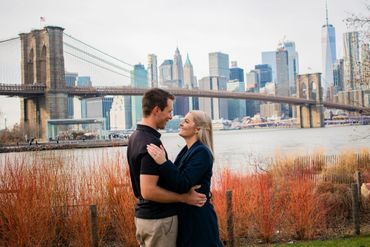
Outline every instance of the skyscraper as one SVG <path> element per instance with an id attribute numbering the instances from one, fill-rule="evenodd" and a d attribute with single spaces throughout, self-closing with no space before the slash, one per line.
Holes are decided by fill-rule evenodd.
<path id="1" fill-rule="evenodd" d="M 205 111 L 212 119 L 217 120 L 221 118 L 228 119 L 228 110 L 227 99 L 213 98 L 205 98 L 201 97 L 203 98 L 199 98 L 199 110 Z M 214 91 L 222 90 L 226 91 L 227 87 L 227 82 L 225 77 L 217 76 L 208 76 L 210 77 L 205 77 L 199 80 L 199 88 L 203 90 L 216 90 Z"/>
<path id="2" fill-rule="evenodd" d="M 148 88 L 148 76 L 147 71 L 142 64 L 136 64 L 138 65 L 134 65 L 134 70 L 131 71 L 131 85 L 134 87 Z M 141 100 L 142 102 L 142 96 L 130 96 L 132 97 L 131 101 L 132 105 L 132 120 L 133 126 L 136 126 L 137 122 L 139 122 L 142 118 L 142 105 Z"/>
<path id="3" fill-rule="evenodd" d="M 78 75 L 77 73 L 70 73 L 66 72 L 65 74 L 66 86 L 68 87 L 72 87 L 76 86 L 76 83 Z M 67 118 L 74 118 L 74 97 L 72 96 L 68 96 L 67 101 Z"/>
<path id="4" fill-rule="evenodd" d="M 212 76 L 218 76 L 226 78 L 226 81 L 228 81 L 230 77 L 229 64 L 229 58 L 228 54 L 226 54 L 219 52 L 212 52 L 214 53 L 209 53 L 209 75 Z"/>
<path id="5" fill-rule="evenodd" d="M 91 87 L 92 85 L 91 79 L 90 76 L 79 76 L 77 79 L 77 86 L 80 87 Z M 81 113 L 81 118 L 87 118 L 87 106 L 86 99 L 81 99 L 81 108 L 80 115 Z"/>
<path id="6" fill-rule="evenodd" d="M 343 34 L 344 59 L 344 90 L 353 89 L 358 89 L 360 82 L 360 68 L 359 45 L 359 32 L 348 32 Z"/>
<path id="7" fill-rule="evenodd" d="M 334 90 L 336 91 L 332 92 L 335 94 L 343 90 L 344 80 L 344 60 L 339 58 L 333 66 L 333 74 Z"/>
<path id="8" fill-rule="evenodd" d="M 279 48 L 276 52 L 276 68 L 277 76 L 276 80 L 277 88 L 277 95 L 282 96 L 289 96 L 289 78 L 288 57 L 288 52 L 283 48 Z"/>
<path id="9" fill-rule="evenodd" d="M 288 66 L 289 82 L 290 94 L 295 93 L 296 84 L 295 79 L 296 79 L 296 75 L 299 73 L 298 54 L 295 47 L 295 42 L 291 41 L 285 41 L 283 44 L 283 45 L 286 51 L 287 49 L 288 55 Z"/>
<path id="10" fill-rule="evenodd" d="M 229 120 L 233 120 L 237 118 L 241 118 L 245 116 L 246 112 L 246 100 L 234 99 L 228 99 L 228 118 Z M 245 92 L 245 83 L 241 81 L 235 80 L 234 81 L 230 80 L 227 84 L 227 91 L 234 92 Z"/>
<path id="11" fill-rule="evenodd" d="M 173 80 L 179 81 L 178 82 L 177 86 L 180 88 L 182 88 L 184 84 L 184 73 L 183 68 L 182 57 L 178 48 L 176 48 L 174 56 L 173 65 Z"/>
<path id="12" fill-rule="evenodd" d="M 164 60 L 164 62 L 160 65 L 159 70 L 159 80 L 161 84 L 162 84 L 167 81 L 172 81 L 173 79 L 173 60 L 167 59 L 168 60 Z"/>
<path id="13" fill-rule="evenodd" d="M 193 67 L 189 58 L 189 56 L 187 53 L 187 58 L 185 63 L 184 66 L 184 87 L 186 88 L 190 88 L 190 89 L 194 88 L 196 83 L 195 84 L 195 79 L 194 74 Z"/>
<path id="14" fill-rule="evenodd" d="M 259 72 L 258 73 L 259 80 L 260 86 L 260 88 L 264 87 L 266 83 L 271 82 L 272 82 L 272 71 L 271 67 L 267 64 L 258 64 L 260 65 L 255 65 L 255 71 Z"/>
<path id="15" fill-rule="evenodd" d="M 198 86 L 196 84 L 196 79 L 194 75 L 193 67 L 189 58 L 189 56 L 187 53 L 187 57 L 184 66 L 184 87 L 187 88 L 192 89 Z M 188 110 L 190 110 L 197 109 L 196 104 L 195 104 L 198 99 L 197 97 L 189 97 L 188 100 L 189 101 L 188 106 Z"/>
<path id="16" fill-rule="evenodd" d="M 362 73 L 362 81 L 364 85 L 365 86 L 369 87 L 370 85 L 370 53 L 369 44 L 362 44 L 361 47 L 361 55 Z"/>
<path id="17" fill-rule="evenodd" d="M 154 87 L 158 87 L 158 82 L 157 65 L 157 56 L 154 54 L 149 54 L 148 57 L 148 75 L 149 83 L 152 88 Z"/>
<path id="18" fill-rule="evenodd" d="M 333 75 L 333 65 L 336 61 L 336 42 L 335 29 L 333 25 L 329 24 L 328 17 L 328 9 L 326 3 L 326 23 L 322 27 L 322 41 L 321 39 L 322 47 L 322 84 L 324 97 L 325 97 L 329 88 L 334 84 Z"/>
<path id="19" fill-rule="evenodd" d="M 271 67 L 272 73 L 272 82 L 276 82 L 276 76 L 277 78 L 276 71 L 276 51 L 268 51 L 266 52 L 262 52 L 262 64 L 267 64 Z"/>
<path id="20" fill-rule="evenodd" d="M 244 71 L 243 69 L 238 67 L 236 61 L 232 61 L 231 64 L 232 62 L 232 67 L 230 69 L 230 80 L 236 80 L 240 82 L 244 82 Z"/>
<path id="21" fill-rule="evenodd" d="M 260 84 L 259 75 L 258 71 L 254 70 L 252 70 L 248 73 L 246 73 L 246 90 L 244 91 L 249 91 L 249 89 L 253 89 L 253 92 L 259 92 Z"/>

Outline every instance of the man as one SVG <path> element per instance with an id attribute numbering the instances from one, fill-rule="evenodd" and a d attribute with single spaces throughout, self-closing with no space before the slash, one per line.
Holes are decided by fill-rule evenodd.
<path id="1" fill-rule="evenodd" d="M 177 202 L 185 203 L 196 206 L 203 206 L 207 198 L 204 194 L 197 193 L 194 186 L 187 194 L 178 194 L 168 190 L 168 185 L 159 176 L 159 167 L 147 152 L 147 145 L 151 143 L 155 144 L 159 146 L 162 144 L 160 138 L 161 134 L 156 130 L 164 129 L 166 124 L 172 117 L 173 104 L 174 96 L 162 89 L 154 88 L 145 93 L 142 100 L 142 108 L 143 118 L 141 124 L 138 124 L 136 130 L 130 137 L 127 152 L 127 157 L 130 170 L 130 175 L 134 193 L 138 200 L 135 210 L 136 237 L 141 246 L 150 247 L 175 247 L 177 235 Z"/>

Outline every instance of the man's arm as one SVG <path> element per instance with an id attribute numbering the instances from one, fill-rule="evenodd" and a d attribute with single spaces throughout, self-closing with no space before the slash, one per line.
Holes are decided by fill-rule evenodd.
<path id="1" fill-rule="evenodd" d="M 160 176 L 152 175 L 146 175 L 140 174 L 140 180 L 141 194 L 144 199 L 162 203 L 171 203 L 178 202 L 185 203 L 191 205 L 200 207 L 203 206 L 207 199 L 207 197 L 203 194 L 194 191 L 201 186 L 195 186 L 190 189 L 188 193 L 180 194 L 166 190 L 158 186 L 157 183 Z"/>

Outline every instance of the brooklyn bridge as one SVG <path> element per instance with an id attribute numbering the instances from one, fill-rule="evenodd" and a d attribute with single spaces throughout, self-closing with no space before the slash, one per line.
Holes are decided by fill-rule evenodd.
<path id="1" fill-rule="evenodd" d="M 25 127 L 40 129 L 39 138 L 46 139 L 47 128 L 46 124 L 49 119 L 66 119 L 67 101 L 68 96 L 75 96 L 81 98 L 97 97 L 111 95 L 125 95 L 132 96 L 144 94 L 147 88 L 138 88 L 127 86 L 68 87 L 66 83 L 65 76 L 65 61 L 64 57 L 67 52 L 62 49 L 66 46 L 73 49 L 73 45 L 63 42 L 64 28 L 49 26 L 42 29 L 20 34 L 17 38 L 0 41 L 1 44 L 17 39 L 21 41 L 21 80 L 12 83 L 0 81 L 0 94 L 12 97 L 20 97 L 21 103 L 21 122 Z M 176 96 L 190 96 L 194 97 L 238 99 L 288 104 L 297 106 L 297 117 L 301 128 L 324 127 L 323 108 L 337 109 L 361 113 L 370 112 L 370 108 L 357 104 L 341 104 L 323 101 L 320 73 L 309 74 L 298 75 L 296 81 L 296 97 L 287 97 L 247 92 L 238 92 L 176 88 L 168 88 L 167 90 Z"/>

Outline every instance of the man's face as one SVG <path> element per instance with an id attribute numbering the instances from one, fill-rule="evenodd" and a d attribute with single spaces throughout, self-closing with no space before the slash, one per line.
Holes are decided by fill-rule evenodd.
<path id="1" fill-rule="evenodd" d="M 170 99 L 167 100 L 167 105 L 163 110 L 163 112 L 158 106 L 158 112 L 157 110 L 156 118 L 157 128 L 160 129 L 164 129 L 166 125 L 167 122 L 172 119 L 173 103 L 174 102 Z"/>

